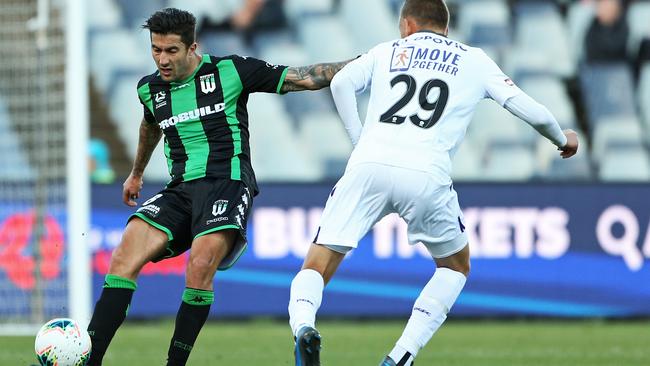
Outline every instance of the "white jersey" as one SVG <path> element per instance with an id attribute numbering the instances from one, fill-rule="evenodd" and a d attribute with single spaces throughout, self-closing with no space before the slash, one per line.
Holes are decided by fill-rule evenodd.
<path id="1" fill-rule="evenodd" d="M 481 49 L 468 46 L 432 32 L 425 31 L 413 34 L 406 38 L 380 44 L 346 66 L 337 76 L 351 80 L 358 94 L 370 87 L 370 99 L 366 119 L 358 142 L 349 160 L 348 168 L 361 163 L 372 162 L 428 172 L 448 178 L 451 172 L 451 158 L 464 137 L 477 103 L 485 98 L 491 98 L 503 106 L 508 99 L 522 92 Z"/>

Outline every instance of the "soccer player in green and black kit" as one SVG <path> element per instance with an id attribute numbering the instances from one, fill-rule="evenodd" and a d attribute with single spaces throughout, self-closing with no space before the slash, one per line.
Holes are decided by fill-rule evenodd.
<path id="1" fill-rule="evenodd" d="M 165 148 L 171 180 L 163 190 L 143 203 L 130 218 L 119 246 L 113 253 L 108 274 L 88 329 L 92 339 L 92 351 L 88 365 L 100 365 L 110 341 L 125 318 L 134 291 L 138 274 L 146 263 L 176 256 L 191 248 L 186 274 L 186 284 L 169 348 L 167 366 L 185 365 L 198 334 L 205 321 L 214 298 L 213 279 L 217 269 L 227 269 L 235 263 L 246 247 L 246 222 L 253 198 L 258 190 L 250 159 L 247 102 L 249 94 L 255 92 L 283 92 L 320 89 L 329 85 L 332 78 L 347 62 L 297 67 L 276 66 L 257 59 L 237 56 L 218 57 L 198 54 L 195 39 L 195 17 L 188 12 L 169 8 L 154 13 L 142 27 L 150 30 L 152 54 L 157 67 L 156 72 L 143 78 L 138 85 L 139 98 L 144 107 L 144 117 L 141 123 L 138 147 L 132 172 L 123 185 L 123 201 L 134 208 L 143 183 L 142 175 L 154 149 L 163 134 Z"/>

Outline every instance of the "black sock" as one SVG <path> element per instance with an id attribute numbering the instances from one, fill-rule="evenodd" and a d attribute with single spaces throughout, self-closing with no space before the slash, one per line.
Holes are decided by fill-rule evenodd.
<path id="1" fill-rule="evenodd" d="M 211 291 L 186 288 L 183 294 L 183 299 L 177 315 L 174 334 L 171 340 L 169 348 L 167 366 L 185 366 L 188 358 L 200 331 L 208 317 L 209 311 L 214 298 L 213 292 Z"/>
<path id="2" fill-rule="evenodd" d="M 126 317 L 129 305 L 136 287 L 135 282 L 127 279 L 112 275 L 107 275 L 101 295 L 95 306 L 94 312 L 88 328 L 92 343 L 92 351 L 87 366 L 97 366 L 101 365 L 104 355 L 115 333 Z"/>

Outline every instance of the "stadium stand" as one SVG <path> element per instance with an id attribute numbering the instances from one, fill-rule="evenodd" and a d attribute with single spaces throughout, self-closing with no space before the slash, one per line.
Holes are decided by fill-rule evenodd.
<path id="1" fill-rule="evenodd" d="M 597 64 L 583 65 L 580 72 L 580 82 L 582 87 L 585 105 L 587 110 L 589 129 L 592 133 L 596 123 L 613 117 L 624 116 L 636 116 L 636 110 L 633 86 L 633 80 L 631 71 L 626 64 L 618 63 L 610 64 Z"/>
<path id="2" fill-rule="evenodd" d="M 579 1 L 570 5 L 567 16 L 567 22 L 569 42 L 570 46 L 573 51 L 571 54 L 573 57 L 573 62 L 577 65 L 582 60 L 584 51 L 584 39 L 590 23 L 594 16 L 594 7 L 592 2 L 585 2 Z"/>
<path id="3" fill-rule="evenodd" d="M 36 177 L 34 169 L 31 165 L 26 152 L 23 148 L 20 136 L 12 129 L 10 114 L 5 101 L 0 94 L 0 136 L 2 136 L 2 143 L 0 143 L 0 176 L 7 182 L 26 182 L 31 181 Z"/>
<path id="4" fill-rule="evenodd" d="M 564 128 L 573 128 L 582 135 L 582 148 L 576 158 L 565 161 L 557 157 L 557 151 L 525 124 L 492 102 L 481 102 L 467 133 L 467 139 L 455 156 L 454 179 L 468 181 L 491 180 L 634 180 L 645 179 L 648 163 L 648 138 L 650 129 L 650 65 L 642 67 L 637 81 L 632 68 L 626 64 L 588 64 L 584 62 L 584 36 L 594 17 L 593 1 L 454 1 L 448 2 L 453 12 L 450 37 L 484 49 L 527 93 L 550 109 Z M 284 0 L 283 5 L 287 23 L 286 28 L 267 32 L 257 32 L 249 39 L 241 34 L 209 28 L 199 34 L 201 50 L 217 55 L 239 54 L 257 57 L 276 64 L 299 65 L 352 58 L 380 42 L 397 37 L 396 20 L 401 0 Z M 253 162 L 261 181 L 311 181 L 336 179 L 342 172 L 350 146 L 327 91 L 311 93 L 296 93 L 283 96 L 254 96 L 250 101 Z M 141 107 L 135 98 L 135 84 L 138 78 L 154 70 L 148 51 L 148 33 L 136 29 L 150 12 L 162 6 L 178 6 L 194 12 L 200 22 L 221 22 L 237 9 L 238 1 L 222 0 L 210 4 L 197 0 L 159 0 L 144 2 L 121 0 L 98 0 L 90 3 L 91 72 L 99 93 L 103 95 L 119 138 L 126 144 L 129 157 L 134 157 Z M 634 57 L 643 38 L 649 36 L 650 1 L 632 1 L 626 15 L 631 30 L 629 54 Z M 167 172 L 162 153 L 156 151 L 147 172 L 148 179 L 167 180 Z M 368 95 L 359 95 L 359 113 L 365 115 Z M 118 57 L 113 50 L 116 43 L 122 51 Z"/>
<path id="5" fill-rule="evenodd" d="M 631 56 L 634 56 L 638 50 L 641 43 L 642 39 L 650 36 L 650 23 L 648 23 L 648 19 L 650 19 L 650 2 L 644 1 L 638 1 L 630 4 L 627 14 L 627 19 L 630 30 L 629 49 Z"/>
<path id="6" fill-rule="evenodd" d="M 629 181 L 646 182 L 650 180 L 650 160 L 647 150 L 641 146 L 634 146 L 624 145 L 617 147 L 612 147 L 608 153 L 603 159 L 600 165 L 599 172 L 599 178 L 603 181 L 616 181 L 614 182 Z"/>

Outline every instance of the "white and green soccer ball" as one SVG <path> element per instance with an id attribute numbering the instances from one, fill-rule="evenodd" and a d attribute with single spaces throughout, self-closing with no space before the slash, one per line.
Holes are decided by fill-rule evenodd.
<path id="1" fill-rule="evenodd" d="M 77 322 L 72 319 L 64 318 L 57 318 L 49 321 L 43 325 L 37 334 L 35 342 L 35 350 L 37 358 L 42 366 L 85 366 L 90 355 L 91 347 L 91 340 L 87 331 L 79 326 Z"/>

